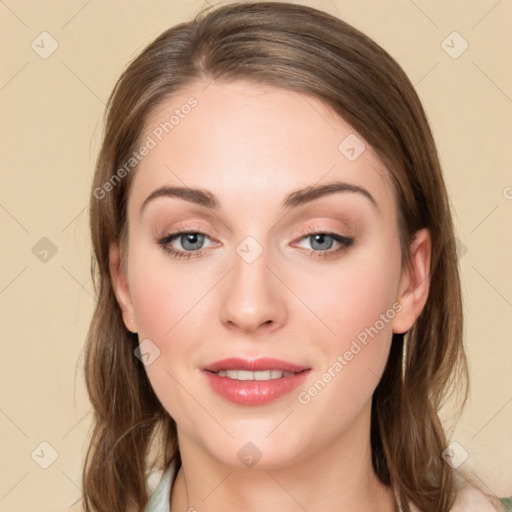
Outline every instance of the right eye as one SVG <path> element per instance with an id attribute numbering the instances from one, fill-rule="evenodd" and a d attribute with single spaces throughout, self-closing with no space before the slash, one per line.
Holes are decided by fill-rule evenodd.
<path id="1" fill-rule="evenodd" d="M 159 240 L 158 242 L 166 252 L 170 253 L 173 257 L 180 258 L 188 258 L 200 256 L 203 252 L 205 241 L 210 240 L 206 234 L 194 231 L 189 231 L 185 232 L 178 232 L 167 235 Z"/>

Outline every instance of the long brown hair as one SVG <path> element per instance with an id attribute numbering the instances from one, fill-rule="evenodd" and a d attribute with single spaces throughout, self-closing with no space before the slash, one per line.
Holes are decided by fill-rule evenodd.
<path id="1" fill-rule="evenodd" d="M 140 144 L 144 127 L 155 108 L 182 88 L 196 82 L 243 79 L 315 96 L 343 118 L 372 145 L 389 171 L 397 199 L 400 235 L 404 265 L 408 262 L 409 246 L 415 232 L 424 227 L 430 231 L 432 242 L 430 294 L 424 310 L 407 336 L 407 355 L 402 379 L 402 355 L 403 335 L 394 335 L 387 367 L 373 397 L 371 431 L 373 466 L 381 481 L 395 488 L 404 512 L 409 512 L 409 502 L 425 512 L 447 512 L 453 503 L 457 485 L 454 469 L 440 457 L 448 442 L 437 412 L 447 395 L 461 384 L 463 402 L 467 392 L 467 368 L 462 342 L 462 308 L 455 240 L 448 199 L 434 142 L 424 110 L 409 79 L 394 59 L 372 40 L 348 24 L 321 11 L 278 1 L 232 4 L 202 12 L 193 21 L 170 28 L 153 41 L 129 65 L 116 84 L 107 105 L 103 143 L 98 159 L 91 193 L 90 220 L 94 254 L 93 265 L 98 300 L 87 338 L 85 353 L 86 384 L 95 414 L 92 437 L 83 469 L 83 491 L 86 511 L 142 510 L 148 498 L 146 481 L 151 464 L 162 469 L 179 456 L 175 422 L 163 408 L 153 391 L 141 362 L 133 355 L 139 339 L 126 330 L 112 288 L 108 252 L 111 243 L 123 243 L 126 226 L 126 205 L 132 177 L 136 169 L 114 182 L 113 177 Z"/>

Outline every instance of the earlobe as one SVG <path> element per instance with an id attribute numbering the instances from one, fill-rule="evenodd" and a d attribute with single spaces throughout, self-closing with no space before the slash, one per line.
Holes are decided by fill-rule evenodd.
<path id="1" fill-rule="evenodd" d="M 121 262 L 120 252 L 118 244 L 111 244 L 109 251 L 109 267 L 111 280 L 115 296 L 122 313 L 124 324 L 129 331 L 136 333 L 137 331 L 133 306 L 126 276 L 123 268 Z"/>
<path id="2" fill-rule="evenodd" d="M 417 232 L 413 241 L 410 247 L 410 257 L 411 263 L 410 267 L 405 265 L 402 271 L 397 300 L 402 305 L 402 309 L 395 317 L 393 321 L 393 332 L 398 333 L 404 333 L 410 330 L 421 313 L 427 301 L 430 285 L 431 240 L 429 231 L 425 228 Z"/>

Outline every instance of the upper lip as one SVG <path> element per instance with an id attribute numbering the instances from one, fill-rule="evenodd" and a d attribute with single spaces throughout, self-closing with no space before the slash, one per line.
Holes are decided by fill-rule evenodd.
<path id="1" fill-rule="evenodd" d="M 286 372 L 290 372 L 297 373 L 309 369 L 308 367 L 277 359 L 271 358 L 248 359 L 238 358 L 228 358 L 205 365 L 201 370 L 206 371 L 217 372 L 221 370 L 243 370 L 252 371 L 279 370 Z"/>

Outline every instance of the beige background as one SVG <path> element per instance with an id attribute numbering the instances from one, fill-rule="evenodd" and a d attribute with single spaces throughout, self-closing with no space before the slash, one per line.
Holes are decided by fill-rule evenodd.
<path id="1" fill-rule="evenodd" d="M 80 472 L 91 416 L 83 383 L 80 356 L 93 302 L 89 265 L 87 207 L 89 188 L 100 138 L 102 111 L 111 89 L 126 63 L 162 30 L 197 13 L 203 1 L 37 1 L 0 0 L 1 43 L 0 126 L 1 161 L 0 220 L 2 239 L 0 286 L 2 337 L 0 416 L 0 511 L 60 511 L 80 496 Z M 477 471 L 483 485 L 501 496 L 512 494 L 512 275 L 510 271 L 512 208 L 512 87 L 511 0 L 449 1 L 406 0 L 372 1 L 304 1 L 340 17 L 370 35 L 397 59 L 414 83 L 429 115 L 438 144 L 454 209 L 461 248 L 461 263 L 467 323 L 466 340 L 471 362 L 472 397 L 452 437 L 469 455 L 464 465 Z M 58 49 L 45 60 L 31 46 L 32 41 L 40 53 L 51 49 L 49 36 L 37 37 L 46 30 L 58 43 Z M 53 255 L 48 241 L 38 242 L 46 236 L 58 251 Z M 455 59 L 466 40 L 469 47 Z"/>

